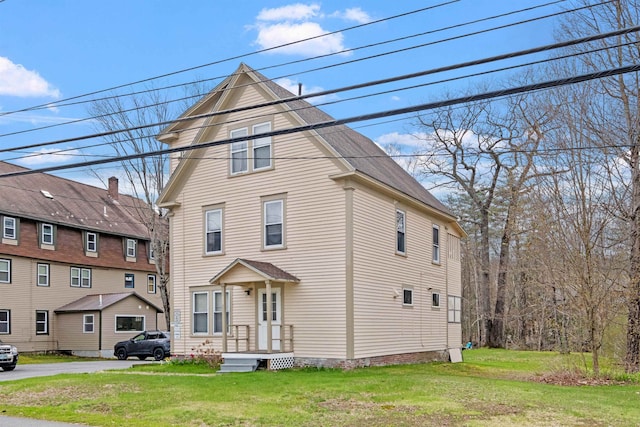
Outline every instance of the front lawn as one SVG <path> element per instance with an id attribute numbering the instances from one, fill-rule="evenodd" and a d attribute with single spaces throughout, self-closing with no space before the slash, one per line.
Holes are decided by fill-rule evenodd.
<path id="1" fill-rule="evenodd" d="M 130 426 L 373 426 L 586 426 L 636 426 L 640 417 L 640 376 L 626 377 L 627 383 L 617 383 L 615 376 L 604 382 L 575 373 L 583 361 L 579 355 L 563 356 L 559 354 L 480 349 L 464 352 L 465 362 L 459 364 L 439 363 L 369 368 L 348 371 L 312 369 L 216 375 L 200 369 L 193 371 L 192 367 L 167 364 L 94 374 L 67 375 L 0 383 L 0 414 L 82 423 L 95 426 L 125 425 Z M 554 378 L 561 378 L 560 384 L 590 384 L 586 385 L 554 385 Z"/>

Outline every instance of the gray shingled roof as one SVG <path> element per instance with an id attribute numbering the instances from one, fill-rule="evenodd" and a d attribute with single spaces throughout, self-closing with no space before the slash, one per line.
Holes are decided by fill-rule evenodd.
<path id="1" fill-rule="evenodd" d="M 85 312 L 83 311 L 100 311 L 121 301 L 129 297 L 133 296 L 141 300 L 147 305 L 151 306 L 159 312 L 163 312 L 163 310 L 154 304 L 134 292 L 128 292 L 124 293 L 117 293 L 97 294 L 87 295 L 77 300 L 63 306 L 55 310 L 56 313 Z"/>
<path id="2" fill-rule="evenodd" d="M 245 259 L 237 258 L 210 280 L 210 283 L 217 283 L 221 277 L 238 265 L 241 265 L 254 271 L 263 276 L 268 280 L 286 282 L 299 282 L 298 278 L 291 274 L 270 263 Z"/>
<path id="3" fill-rule="evenodd" d="M 107 190 L 43 173 L 34 173 L 18 176 L 0 178 L 0 214 L 4 214 L 112 234 L 148 239 L 149 235 L 147 228 L 140 220 L 136 212 L 135 206 L 143 206 L 142 201 L 133 197 L 120 194 L 116 202 L 110 198 Z M 26 168 L 0 161 L 0 174 L 25 170 Z M 47 197 L 43 191 L 52 196 L 52 198 Z"/>
<path id="4" fill-rule="evenodd" d="M 377 145 L 373 141 L 345 125 L 340 125 L 315 130 L 326 142 L 356 170 L 409 196 L 448 215 L 452 215 L 449 209 L 438 200 Z M 318 108 L 303 100 L 295 100 L 284 103 L 287 107 L 294 111 L 306 124 L 311 124 L 334 120 L 334 118 Z M 278 98 L 283 99 L 294 97 L 292 93 L 280 86 L 245 64 Z"/>

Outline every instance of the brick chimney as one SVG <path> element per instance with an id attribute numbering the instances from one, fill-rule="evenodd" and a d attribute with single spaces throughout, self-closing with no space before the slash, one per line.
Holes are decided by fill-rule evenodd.
<path id="1" fill-rule="evenodd" d="M 115 177 L 110 177 L 108 181 L 108 193 L 109 197 L 113 200 L 118 200 L 119 194 L 118 183 L 118 179 Z"/>

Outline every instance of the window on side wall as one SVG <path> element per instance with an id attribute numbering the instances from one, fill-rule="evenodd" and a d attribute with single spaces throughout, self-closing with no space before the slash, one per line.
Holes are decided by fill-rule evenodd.
<path id="1" fill-rule="evenodd" d="M 208 327 L 209 323 L 208 314 L 208 300 L 209 292 L 194 292 L 192 305 L 193 309 L 193 326 L 192 326 L 194 334 L 208 334 Z"/>
<path id="2" fill-rule="evenodd" d="M 11 311 L 7 309 L 0 309 L 0 334 L 10 334 L 11 332 Z"/>
<path id="3" fill-rule="evenodd" d="M 435 293 L 432 293 L 432 307 L 437 308 L 441 307 L 440 306 L 440 295 L 441 294 L 433 292 Z"/>
<path id="4" fill-rule="evenodd" d="M 403 305 L 413 305 L 413 289 L 407 288 L 403 288 Z"/>
<path id="5" fill-rule="evenodd" d="M 15 240 L 17 239 L 17 222 L 16 218 L 5 216 L 3 219 L 3 233 L 2 235 L 4 239 Z"/>
<path id="6" fill-rule="evenodd" d="M 36 310 L 36 335 L 48 335 L 48 311 L 44 310 Z"/>
<path id="7" fill-rule="evenodd" d="M 42 245 L 54 246 L 54 226 L 51 224 L 46 223 L 42 223 L 40 228 L 41 232 L 41 238 L 40 240 Z"/>
<path id="8" fill-rule="evenodd" d="M 432 257 L 433 263 L 435 263 L 439 264 L 440 262 L 440 245 L 439 226 L 435 225 L 433 225 L 432 232 Z"/>
<path id="9" fill-rule="evenodd" d="M 448 323 L 461 323 L 461 297 L 455 296 L 448 296 Z"/>
<path id="10" fill-rule="evenodd" d="M 400 210 L 396 210 L 396 252 L 399 254 L 406 254 L 406 235 L 405 231 L 406 227 L 406 215 L 404 211 Z"/>
<path id="11" fill-rule="evenodd" d="M 50 265 L 45 263 L 37 263 L 37 286 L 43 286 L 45 287 L 50 286 Z"/>
<path id="12" fill-rule="evenodd" d="M 214 308 L 213 312 L 214 316 L 214 333 L 222 333 L 222 291 L 216 291 L 213 293 L 214 297 Z M 230 294 L 228 290 L 226 293 L 226 316 L 227 332 L 230 333 L 230 325 L 229 323 L 230 319 L 229 315 L 230 311 Z"/>
<path id="13" fill-rule="evenodd" d="M 85 247 L 87 252 L 93 253 L 97 252 L 97 234 L 92 232 L 86 232 L 85 237 Z"/>
<path id="14" fill-rule="evenodd" d="M 126 239 L 126 257 L 129 258 L 136 258 L 137 248 L 137 240 L 135 239 Z"/>
<path id="15" fill-rule="evenodd" d="M 133 289 L 135 286 L 135 275 L 132 273 L 125 273 L 124 282 L 124 288 Z"/>
<path id="16" fill-rule="evenodd" d="M 213 209 L 205 212 L 205 254 L 222 254 L 222 246 L 223 232 L 222 228 L 223 220 L 223 213 L 222 209 Z"/>
<path id="17" fill-rule="evenodd" d="M 147 277 L 147 292 L 150 294 L 155 294 L 156 292 L 156 275 L 152 274 L 148 274 Z"/>
<path id="18" fill-rule="evenodd" d="M 145 316 L 125 315 L 116 315 L 116 332 L 141 332 L 145 330 Z"/>
<path id="19" fill-rule="evenodd" d="M 11 260 L 7 259 L 0 259 L 0 283 L 11 283 Z"/>
<path id="20" fill-rule="evenodd" d="M 265 249 L 284 248 L 284 200 L 271 200 L 263 202 L 263 245 Z"/>
<path id="21" fill-rule="evenodd" d="M 253 140 L 253 171 L 270 168 L 272 155 L 271 144 L 271 136 L 260 137 Z M 252 134 L 255 135 L 272 131 L 271 130 L 271 122 L 254 125 L 252 128 Z"/>
<path id="22" fill-rule="evenodd" d="M 91 288 L 91 269 L 79 267 L 70 267 L 70 287 L 76 287 Z"/>
<path id="23" fill-rule="evenodd" d="M 86 314 L 84 315 L 83 316 L 83 333 L 94 333 L 94 327 L 95 327 L 94 323 L 95 319 L 93 314 Z"/>

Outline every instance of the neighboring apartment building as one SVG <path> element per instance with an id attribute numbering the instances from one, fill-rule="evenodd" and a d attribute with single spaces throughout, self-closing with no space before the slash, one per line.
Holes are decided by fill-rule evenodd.
<path id="1" fill-rule="evenodd" d="M 172 160 L 172 176 L 157 204 L 170 210 L 172 291 L 172 354 L 187 356 L 205 344 L 224 352 L 225 364 L 243 358 L 253 358 L 253 368 L 263 360 L 273 369 L 295 365 L 350 366 L 407 362 L 447 358 L 449 350 L 461 348 L 461 280 L 459 239 L 465 235 L 451 212 L 370 140 L 344 125 L 273 136 L 263 134 L 333 120 L 330 116 L 290 93 L 244 64 L 157 137 L 172 148 L 193 147 Z M 198 145 L 232 138 L 236 141 L 203 148 Z M 184 118 L 202 115 L 191 121 Z"/>
<path id="2" fill-rule="evenodd" d="M 142 201 L 118 192 L 118 179 L 111 178 L 107 190 L 42 173 L 5 177 L 1 175 L 29 170 L 6 162 L 0 162 L 0 221 L 2 225 L 0 247 L 0 338 L 17 346 L 21 352 L 48 351 L 66 351 L 81 355 L 112 356 L 115 342 L 132 337 L 138 330 L 165 328 L 161 299 L 156 284 L 156 271 L 147 230 L 136 212 Z"/>

